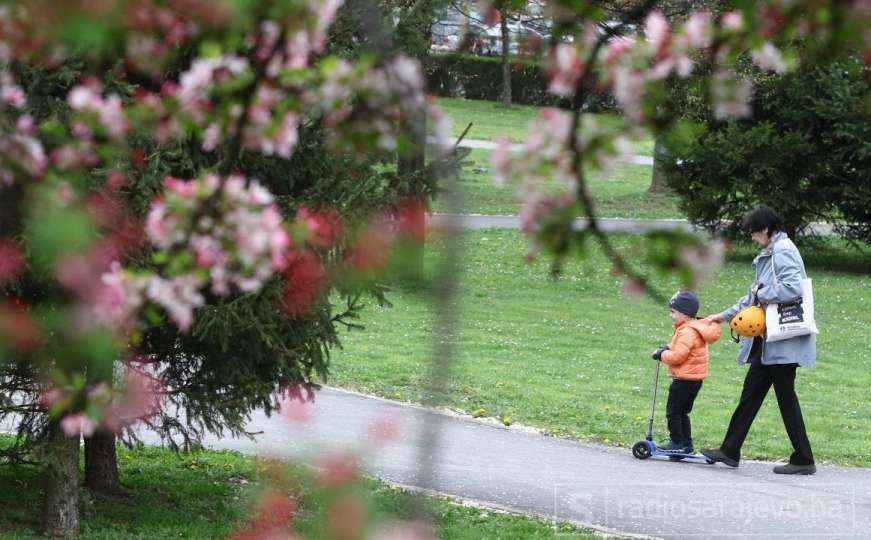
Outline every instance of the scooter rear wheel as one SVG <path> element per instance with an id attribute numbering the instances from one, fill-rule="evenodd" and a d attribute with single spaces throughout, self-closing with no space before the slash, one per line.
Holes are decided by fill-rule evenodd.
<path id="1" fill-rule="evenodd" d="M 651 451 L 650 447 L 647 443 L 643 441 L 638 441 L 632 448 L 632 455 L 638 459 L 646 459 L 651 457 Z"/>

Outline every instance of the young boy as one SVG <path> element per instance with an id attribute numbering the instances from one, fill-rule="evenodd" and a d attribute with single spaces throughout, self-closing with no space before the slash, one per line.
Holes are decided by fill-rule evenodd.
<path id="1" fill-rule="evenodd" d="M 690 453 L 694 453 L 689 415 L 692 410 L 694 401 L 708 373 L 708 344 L 715 342 L 721 335 L 720 324 L 704 319 L 696 319 L 699 307 L 699 298 L 694 292 L 687 290 L 678 290 L 669 301 L 670 315 L 674 325 L 674 333 L 669 344 L 660 346 L 653 354 L 653 359 L 661 361 L 669 366 L 669 374 L 673 380 L 670 386 L 666 410 L 667 424 L 671 439 L 658 446 L 660 450 Z"/>

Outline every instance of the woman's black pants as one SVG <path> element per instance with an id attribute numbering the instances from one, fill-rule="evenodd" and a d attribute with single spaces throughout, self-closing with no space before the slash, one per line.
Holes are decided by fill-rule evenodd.
<path id="1" fill-rule="evenodd" d="M 736 460 L 740 460 L 740 451 L 752 424 L 771 386 L 773 385 L 783 422 L 794 450 L 789 460 L 790 464 L 801 465 L 813 464 L 814 460 L 803 419 L 799 402 L 794 386 L 797 364 L 763 365 L 759 356 L 752 351 L 750 356 L 752 360 L 745 378 L 739 403 L 733 414 L 723 442 L 720 448 L 723 453 Z"/>

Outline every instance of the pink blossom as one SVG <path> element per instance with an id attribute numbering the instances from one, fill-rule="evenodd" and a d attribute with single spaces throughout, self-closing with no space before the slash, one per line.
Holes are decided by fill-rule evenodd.
<path id="1" fill-rule="evenodd" d="M 494 169 L 494 179 L 498 185 L 504 184 L 509 175 L 511 160 L 511 144 L 510 140 L 504 137 L 499 137 L 494 142 L 494 149 L 491 154 L 491 164 Z"/>
<path id="2" fill-rule="evenodd" d="M 687 37 L 689 47 L 703 49 L 710 46 L 712 38 L 711 27 L 712 17 L 709 12 L 693 12 L 689 17 L 684 27 L 686 37 Z"/>
<path id="3" fill-rule="evenodd" d="M 736 32 L 742 30 L 744 25 L 743 18 L 743 14 L 738 11 L 730 11 L 723 14 L 722 19 L 722 23 L 725 28 L 732 31 Z"/>
<path id="4" fill-rule="evenodd" d="M 12 184 L 16 174 L 24 173 L 34 179 L 39 179 L 44 175 L 48 162 L 42 143 L 33 136 L 33 121 L 30 115 L 22 115 L 16 122 L 16 130 L 12 133 L 4 133 L 0 138 L 0 184 Z M 5 168 L 9 165 L 14 165 L 10 170 Z"/>
<path id="5" fill-rule="evenodd" d="M 123 138 L 128 128 L 128 124 L 120 98 L 116 94 L 103 98 L 100 94 L 100 88 L 98 84 L 86 84 L 74 87 L 67 96 L 67 101 L 74 110 L 94 113 L 103 127 L 109 135 L 115 138 Z"/>
<path id="6" fill-rule="evenodd" d="M 210 90 L 214 82 L 223 80 L 229 77 L 237 76 L 248 70 L 248 62 L 244 58 L 228 55 L 212 58 L 198 58 L 194 60 L 188 70 L 180 75 L 178 97 L 184 107 L 199 107 L 208 99 Z"/>
<path id="7" fill-rule="evenodd" d="M 652 67 L 648 73 L 649 80 L 662 80 L 666 78 L 675 67 L 675 59 L 672 57 L 665 57 L 659 61 Z"/>
<path id="8" fill-rule="evenodd" d="M 267 135 L 268 123 L 271 118 L 271 113 L 264 113 L 264 118 L 248 125 L 245 135 L 244 143 L 246 147 L 259 150 L 266 155 L 278 155 L 286 159 L 290 158 L 298 141 L 298 115 L 291 111 L 284 114 L 280 123 L 272 130 L 272 135 Z"/>
<path id="9" fill-rule="evenodd" d="M 571 156 L 568 150 L 568 143 L 572 125 L 571 115 L 565 111 L 554 108 L 543 108 L 538 117 L 530 122 L 527 136 L 520 153 L 512 155 L 508 143 L 501 143 L 496 152 L 497 177 L 517 179 L 520 183 L 519 189 L 522 196 L 535 192 L 539 185 L 551 180 L 555 180 L 566 183 L 572 183 L 574 179 Z"/>
<path id="10" fill-rule="evenodd" d="M 349 62 L 342 60 L 332 63 L 326 71 L 316 99 L 318 104 L 324 112 L 324 123 L 328 128 L 328 142 L 334 150 L 348 153 L 356 157 L 372 152 L 391 152 L 396 149 L 397 143 L 395 126 L 400 117 L 400 103 L 410 107 L 424 107 L 426 101 L 416 77 L 412 76 L 409 61 L 399 59 L 385 68 L 364 69 L 360 65 L 355 69 Z"/>
<path id="11" fill-rule="evenodd" d="M 342 485 L 346 485 L 357 479 L 360 472 L 358 460 L 355 456 L 347 452 L 337 452 L 323 455 L 317 464 L 317 468 L 320 474 L 321 479 L 324 485 L 328 487 L 333 487 Z"/>
<path id="12" fill-rule="evenodd" d="M 393 215 L 398 227 L 398 232 L 400 236 L 407 240 L 418 243 L 424 243 L 426 239 L 426 215 L 429 209 L 426 201 L 423 197 L 417 196 L 405 196 L 394 210 Z"/>
<path id="13" fill-rule="evenodd" d="M 0 74 L 0 104 L 6 104 L 18 109 L 22 108 L 26 105 L 27 97 L 23 90 L 17 85 L 8 72 L 4 71 Z"/>
<path id="14" fill-rule="evenodd" d="M 164 187 L 169 191 L 184 198 L 188 198 L 197 194 L 198 186 L 196 182 L 181 179 L 170 176 L 166 176 L 164 179 Z"/>
<path id="15" fill-rule="evenodd" d="M 787 70 L 781 51 L 769 41 L 766 41 L 762 47 L 753 50 L 751 54 L 753 61 L 761 68 L 774 71 L 778 73 L 783 73 Z"/>
<path id="16" fill-rule="evenodd" d="M 222 134 L 222 130 L 220 125 L 216 123 L 212 123 L 204 130 L 202 146 L 203 150 L 210 152 L 215 150 L 218 146 L 220 142 Z"/>
<path id="17" fill-rule="evenodd" d="M 283 282 L 281 308 L 292 318 L 301 318 L 307 316 L 311 312 L 326 290 L 328 285 L 326 269 L 322 260 L 309 250 L 303 251 L 291 251 L 287 256 L 287 260 L 283 274 Z"/>
<path id="18" fill-rule="evenodd" d="M 209 270 L 208 279 L 204 278 L 201 287 L 211 282 L 212 293 L 226 295 L 232 287 L 245 292 L 257 291 L 269 277 L 286 264 L 285 251 L 291 243 L 280 213 L 273 203 L 273 195 L 256 181 L 247 182 L 242 176 L 232 175 L 222 181 L 217 175 L 211 174 L 197 180 L 190 181 L 167 177 L 164 182 L 166 190 L 163 197 L 155 200 L 146 222 L 145 230 L 150 241 L 161 249 L 180 247 L 180 243 L 186 243 L 185 247 L 194 257 L 189 271 L 191 276 L 197 275 L 195 267 Z M 188 223 L 201 207 L 210 198 L 217 198 L 220 213 L 199 215 L 197 223 Z M 186 311 L 174 305 L 163 296 L 159 304 L 176 309 L 175 320 L 188 321 Z M 163 284 L 157 283 L 154 287 L 155 294 L 164 289 Z M 182 305 L 196 305 L 195 296 Z M 191 234 L 187 227 L 196 232 Z"/>
<path id="19" fill-rule="evenodd" d="M 123 328 L 130 325 L 136 311 L 142 304 L 142 291 L 143 285 L 133 277 L 124 272 L 119 262 L 115 261 L 111 265 L 111 270 L 101 276 L 99 285 L 96 291 L 93 308 L 96 319 L 101 323 L 114 328 Z"/>
<path id="20" fill-rule="evenodd" d="M 615 68 L 611 71 L 611 75 L 613 86 L 614 97 L 618 101 L 626 116 L 633 124 L 640 124 L 643 120 L 643 112 L 642 101 L 645 85 L 645 79 L 643 74 L 626 67 L 620 67 Z"/>
<path id="21" fill-rule="evenodd" d="M 375 444 L 381 446 L 394 441 L 398 438 L 401 432 L 401 418 L 395 414 L 386 413 L 378 416 L 371 421 L 368 429 L 369 435 Z"/>
<path id="22" fill-rule="evenodd" d="M 190 241 L 196 260 L 197 266 L 208 269 L 214 266 L 224 256 L 221 244 L 214 238 L 210 236 L 196 235 Z"/>
<path id="23" fill-rule="evenodd" d="M 30 352 L 41 346 L 43 339 L 42 331 L 31 315 L 29 307 L 18 301 L 0 298 L 0 338 L 4 339 L 6 344 L 15 351 L 24 352 Z"/>
<path id="24" fill-rule="evenodd" d="M 254 519 L 244 527 L 236 531 L 230 536 L 228 540 L 300 540 L 299 536 L 288 531 L 290 523 L 292 522 L 298 506 L 296 500 L 280 490 L 269 490 L 260 495 L 256 505 Z"/>
<path id="25" fill-rule="evenodd" d="M 621 59 L 624 55 L 632 50 L 635 46 L 635 42 L 633 39 L 621 36 L 618 36 L 608 41 L 605 61 L 607 64 L 611 64 Z"/>
<path id="26" fill-rule="evenodd" d="M 90 293 L 93 288 L 94 273 L 95 269 L 93 264 L 86 254 L 80 253 L 69 253 L 61 256 L 55 265 L 55 277 L 60 285 L 74 292 L 80 296 L 84 296 Z"/>
<path id="27" fill-rule="evenodd" d="M 170 247 L 175 239 L 177 233 L 176 229 L 178 222 L 174 216 L 170 216 L 166 205 L 162 199 L 158 199 L 153 202 L 150 211 L 146 220 L 145 231 L 148 238 L 153 244 L 161 248 L 166 248 Z"/>
<path id="28" fill-rule="evenodd" d="M 282 417 L 292 424 L 306 424 L 311 421 L 313 414 L 313 405 L 308 401 L 284 398 L 279 402 L 278 407 Z"/>
<path id="29" fill-rule="evenodd" d="M 386 265 L 396 234 L 385 219 L 376 219 L 360 235 L 350 251 L 347 261 L 352 269 L 364 275 L 376 272 Z"/>
<path id="30" fill-rule="evenodd" d="M 192 324 L 194 316 L 194 310 L 204 304 L 204 299 L 200 293 L 200 278 L 192 274 L 185 274 L 169 279 L 165 279 L 158 276 L 152 276 L 147 280 L 146 296 L 152 301 L 164 308 L 181 331 L 186 332 Z"/>
<path id="31" fill-rule="evenodd" d="M 389 67 L 389 72 L 394 80 L 397 87 L 401 92 L 400 95 L 406 98 L 406 100 L 413 103 L 417 106 L 423 106 L 424 96 L 422 92 L 424 81 L 419 62 L 403 55 L 399 55 L 393 59 Z"/>
<path id="32" fill-rule="evenodd" d="M 117 421 L 128 421 L 132 419 L 148 418 L 157 414 L 162 410 L 164 389 L 159 379 L 152 373 L 146 370 L 131 370 L 126 374 L 123 390 L 123 401 L 121 409 L 117 411 L 121 416 Z"/>
<path id="33" fill-rule="evenodd" d="M 647 17 L 645 23 L 645 32 L 648 40 L 656 56 L 663 54 L 668 45 L 670 34 L 670 28 L 667 20 L 660 11 L 652 11 Z"/>
<path id="34" fill-rule="evenodd" d="M 320 53 L 323 49 L 326 42 L 326 30 L 332 23 L 336 16 L 338 9 L 342 4 L 343 0 L 307 0 L 307 6 L 314 14 L 315 26 L 311 32 L 311 40 L 313 52 Z"/>
<path id="35" fill-rule="evenodd" d="M 526 233 L 535 233 L 539 231 L 543 219 L 548 217 L 558 210 L 568 208 L 576 203 L 574 196 L 570 193 L 564 193 L 553 195 L 548 195 L 539 193 L 525 200 L 519 215 L 520 226 L 521 230 Z"/>
<path id="36" fill-rule="evenodd" d="M 307 7 L 314 13 L 319 24 L 325 26 L 329 26 L 334 20 L 339 7 L 343 4 L 343 0 L 307 0 Z"/>
<path id="37" fill-rule="evenodd" d="M 260 31 L 257 37 L 257 59 L 261 61 L 265 61 L 277 42 L 281 32 L 281 28 L 275 21 L 267 20 L 260 24 Z M 270 78 L 276 74 L 269 74 Z"/>
<path id="38" fill-rule="evenodd" d="M 84 413 L 66 414 L 60 421 L 60 427 L 67 437 L 73 438 L 81 436 L 90 437 L 94 432 L 96 428 L 96 424 Z"/>
<path id="39" fill-rule="evenodd" d="M 23 114 L 16 120 L 16 130 L 20 135 L 29 136 L 34 136 L 34 129 L 35 125 L 33 117 L 29 114 Z"/>
<path id="40" fill-rule="evenodd" d="M 293 382 L 288 384 L 283 382 L 280 386 L 280 392 L 281 396 L 291 400 L 314 403 L 316 396 L 314 384 L 302 382 Z"/>
<path id="41" fill-rule="evenodd" d="M 39 401 L 40 405 L 44 410 L 49 411 L 57 404 L 66 397 L 62 391 L 58 388 L 53 386 L 49 389 L 41 393 L 39 397 Z"/>
<path id="42" fill-rule="evenodd" d="M 291 34 L 287 40 L 286 50 L 287 60 L 284 67 L 290 69 L 302 69 L 307 67 L 312 49 L 311 33 L 301 30 Z"/>
<path id="43" fill-rule="evenodd" d="M 25 260 L 22 252 L 17 242 L 10 239 L 0 239 L 0 285 L 12 280 L 19 272 L 23 268 Z"/>
<path id="44" fill-rule="evenodd" d="M 582 76 L 586 66 L 580 57 L 576 48 L 572 45 L 564 43 L 559 43 L 554 49 L 552 55 L 548 71 L 548 75 L 550 80 L 549 89 L 550 92 L 561 96 L 569 96 L 573 94 L 578 81 Z"/>
<path id="45" fill-rule="evenodd" d="M 332 247 L 339 238 L 342 232 L 343 226 L 341 217 L 336 210 L 328 208 L 316 211 L 313 211 L 302 205 L 297 211 L 296 218 L 297 222 L 304 226 L 307 232 L 306 241 L 312 246 L 318 249 L 328 249 Z"/>

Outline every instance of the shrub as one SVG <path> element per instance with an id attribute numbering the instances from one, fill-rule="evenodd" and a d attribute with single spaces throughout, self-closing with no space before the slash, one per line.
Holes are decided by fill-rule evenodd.
<path id="1" fill-rule="evenodd" d="M 752 118 L 736 122 L 720 122 L 707 115 L 697 116 L 701 131 L 700 136 L 686 138 L 687 143 L 671 145 L 675 161 L 668 166 L 668 183 L 682 199 L 681 206 L 692 221 L 714 229 L 719 229 L 721 220 L 732 221 L 733 227 L 749 209 L 762 204 L 774 207 L 781 213 L 788 231 L 792 234 L 816 220 L 832 221 L 848 237 L 871 243 L 871 125 L 868 108 L 867 69 L 855 58 L 843 58 L 824 66 L 805 68 L 784 76 L 757 76 Z"/>
<path id="2" fill-rule="evenodd" d="M 425 66 L 429 92 L 440 96 L 497 101 L 501 100 L 501 59 L 494 57 L 486 57 L 458 54 L 434 54 L 429 57 Z M 529 62 L 513 62 L 512 67 L 512 96 L 515 103 L 540 106 L 570 106 L 570 101 L 548 92 L 548 80 L 544 67 L 537 63 Z M 590 94 L 587 100 L 586 108 L 593 112 L 612 110 L 616 107 L 610 94 Z"/>

